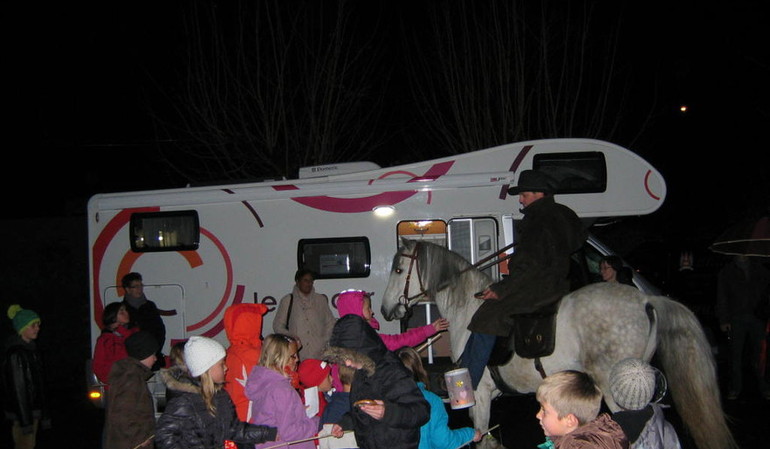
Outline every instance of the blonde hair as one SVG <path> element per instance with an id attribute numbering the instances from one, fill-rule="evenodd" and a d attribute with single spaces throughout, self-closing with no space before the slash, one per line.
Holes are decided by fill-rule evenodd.
<path id="1" fill-rule="evenodd" d="M 173 345 L 172 346 L 169 353 L 169 357 L 173 365 L 183 369 L 186 373 L 188 370 L 184 360 L 184 346 L 187 341 L 180 341 Z"/>
<path id="2" fill-rule="evenodd" d="M 420 355 L 412 347 L 406 346 L 397 350 L 396 353 L 399 358 L 404 365 L 413 375 L 414 380 L 424 383 L 428 388 L 429 384 L 429 377 L 422 363 Z"/>
<path id="3" fill-rule="evenodd" d="M 339 377 L 340 382 L 344 385 L 351 385 L 354 377 L 356 369 L 348 366 L 343 363 L 338 365 Z"/>
<path id="4" fill-rule="evenodd" d="M 289 336 L 282 334 L 270 334 L 265 339 L 263 343 L 258 365 L 268 368 L 286 376 L 284 369 L 289 363 L 293 354 L 297 351 L 297 343 L 295 339 Z"/>
<path id="5" fill-rule="evenodd" d="M 210 368 L 199 377 L 200 381 L 201 393 L 205 405 L 210 415 L 216 416 L 216 407 L 214 401 L 214 397 L 219 390 L 223 387 L 223 384 L 215 383 L 210 374 Z"/>
<path id="6" fill-rule="evenodd" d="M 546 377 L 537 389 L 536 398 L 538 402 L 548 404 L 557 412 L 560 419 L 570 414 L 574 415 L 581 426 L 591 421 L 597 417 L 601 406 L 602 393 L 593 380 L 588 374 L 573 370 L 565 370 Z"/>

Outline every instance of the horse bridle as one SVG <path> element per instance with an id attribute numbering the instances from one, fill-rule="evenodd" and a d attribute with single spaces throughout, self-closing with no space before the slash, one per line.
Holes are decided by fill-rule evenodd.
<path id="1" fill-rule="evenodd" d="M 403 294 L 398 299 L 399 304 L 403 305 L 408 309 L 410 306 L 410 302 L 427 295 L 427 291 L 424 288 L 420 273 L 418 251 L 420 243 L 416 242 L 413 253 L 411 254 L 399 253 L 400 257 L 405 257 L 410 259 L 405 282 Z M 420 289 L 419 293 L 410 297 L 409 294 L 409 290 L 412 272 L 413 268 L 416 268 L 417 278 Z M 394 271 L 400 273 L 402 269 L 398 268 Z"/>
<path id="2" fill-rule="evenodd" d="M 410 306 L 410 302 L 421 297 L 429 295 L 424 287 L 419 268 L 419 263 L 418 250 L 420 242 L 416 241 L 414 250 L 412 254 L 399 253 L 400 257 L 405 257 L 410 259 L 409 267 L 407 273 L 403 294 L 399 298 L 399 304 L 403 305 L 408 309 Z M 509 254 L 501 258 L 497 258 L 498 256 L 516 245 L 516 243 L 512 243 L 500 249 L 496 252 L 459 271 L 458 276 L 472 269 L 482 270 L 510 258 L 513 254 Z M 420 289 L 419 293 L 410 297 L 409 292 L 410 281 L 413 267 L 417 268 L 417 278 Z M 436 291 L 441 291 L 450 284 L 447 282 L 438 287 Z M 400 274 L 401 269 L 397 268 L 395 271 Z"/>

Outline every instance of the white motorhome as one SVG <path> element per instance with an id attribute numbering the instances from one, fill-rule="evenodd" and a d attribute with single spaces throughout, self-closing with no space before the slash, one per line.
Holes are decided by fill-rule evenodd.
<path id="1" fill-rule="evenodd" d="M 302 266 L 317 272 L 315 289 L 334 301 L 338 292 L 353 288 L 374 292 L 372 310 L 379 311 L 379 297 L 385 286 L 400 237 L 425 239 L 444 244 L 474 263 L 515 240 L 514 222 L 521 217 L 517 198 L 506 194 L 523 169 L 545 170 L 560 182 L 556 200 L 568 206 L 589 223 L 602 218 L 645 215 L 658 210 L 666 196 L 666 183 L 657 170 L 633 152 L 608 142 L 586 139 L 552 139 L 510 144 L 449 157 L 387 168 L 370 163 L 337 164 L 303 169 L 297 179 L 215 186 L 94 195 L 88 205 L 92 346 L 100 332 L 100 318 L 104 305 L 122 299 L 121 276 L 132 271 L 143 274 L 146 295 L 162 309 L 168 338 L 162 351 L 167 354 L 171 343 L 197 334 L 212 337 L 227 345 L 222 322 L 226 307 L 243 302 L 259 302 L 270 306 L 264 320 L 263 336 L 272 332 L 272 320 L 278 300 L 292 290 L 294 272 Z M 611 251 L 592 237 L 588 246 L 594 255 L 586 255 L 589 271 L 598 271 L 598 258 Z M 400 333 L 402 323 L 383 321 L 381 333 Z M 487 269 L 495 279 L 506 273 L 505 262 Z M 642 289 L 652 288 L 639 277 L 635 280 Z"/>

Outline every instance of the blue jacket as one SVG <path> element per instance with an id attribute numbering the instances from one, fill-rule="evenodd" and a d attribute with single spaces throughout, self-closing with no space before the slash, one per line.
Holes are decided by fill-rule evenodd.
<path id="1" fill-rule="evenodd" d="M 350 393 L 342 391 L 335 391 L 332 395 L 323 412 L 321 419 L 321 424 L 334 424 L 339 422 L 343 415 L 351 410 L 350 399 Z"/>
<path id="2" fill-rule="evenodd" d="M 469 427 L 465 427 L 453 430 L 448 427 L 448 415 L 443 402 L 437 395 L 426 389 L 425 383 L 419 382 L 417 384 L 423 395 L 430 405 L 430 417 L 428 422 L 420 428 L 420 441 L 418 449 L 455 449 L 472 440 L 475 434 L 475 429 Z"/>

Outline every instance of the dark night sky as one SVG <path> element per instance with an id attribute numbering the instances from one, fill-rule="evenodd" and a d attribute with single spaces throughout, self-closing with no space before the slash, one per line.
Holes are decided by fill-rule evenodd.
<path id="1" fill-rule="evenodd" d="M 144 108 L 148 88 L 173 82 L 176 74 L 169 68 L 183 35 L 179 26 L 179 2 L 138 2 L 92 2 L 85 4 L 16 5 L 7 16 L 14 26 L 4 67 L 13 76 L 5 91 L 11 99 L 7 169 L 22 178 L 4 177 L 7 195 L 3 213 L 6 218 L 40 214 L 41 210 L 77 210 L 89 195 L 99 192 L 176 186 L 155 163 L 153 153 L 145 149 L 153 138 L 153 123 Z M 649 2 L 626 2 L 623 30 L 625 34 L 624 63 L 642 76 L 658 77 L 661 110 L 651 128 L 635 149 L 662 171 L 669 185 L 669 198 L 660 219 L 677 221 L 695 219 L 721 220 L 736 215 L 769 196 L 768 151 L 763 132 L 769 123 L 767 85 L 770 72 L 767 47 L 767 14 L 760 11 L 760 1 L 743 0 L 730 2 L 669 2 L 660 8 Z M 676 111 L 681 101 L 692 108 L 685 116 Z"/>

